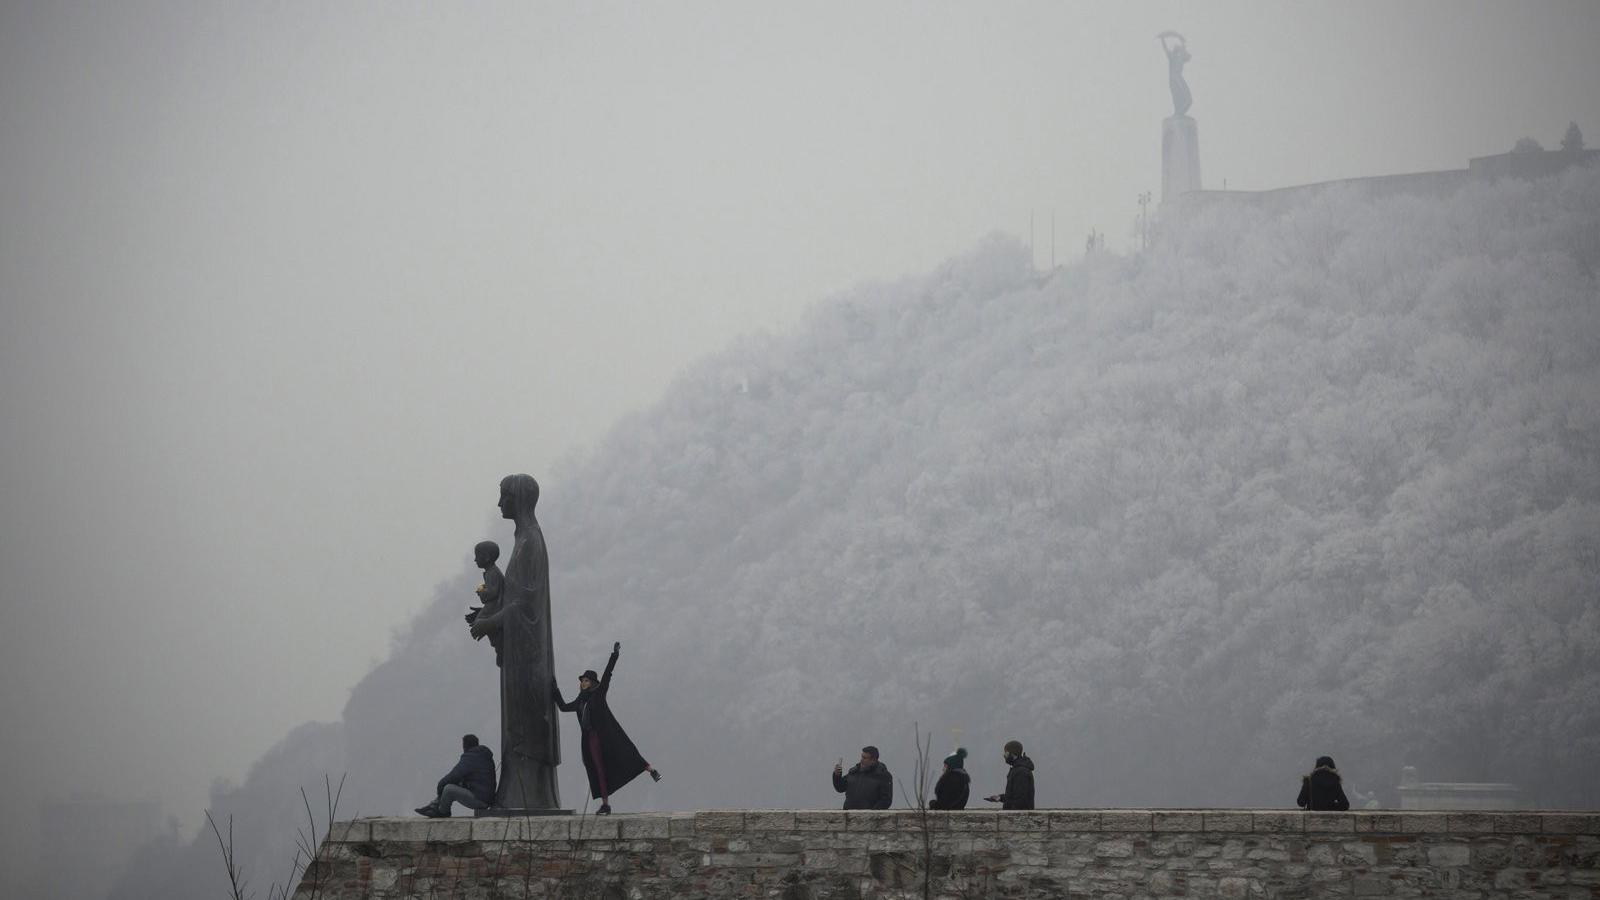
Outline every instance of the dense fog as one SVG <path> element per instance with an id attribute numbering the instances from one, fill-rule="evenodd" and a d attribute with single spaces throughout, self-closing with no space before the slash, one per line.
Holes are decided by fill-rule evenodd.
<path id="1" fill-rule="evenodd" d="M 1589 168 L 1546 179 L 1472 184 L 1444 198 L 1368 198 L 1336 187 L 1276 210 L 1235 202 L 1168 217 L 1147 254 L 1099 254 L 1051 273 L 1036 273 L 1018 241 L 997 235 L 925 276 L 863 287 L 817 307 L 793 336 L 743 340 L 693 366 L 653 405 L 543 476 L 541 519 L 551 552 L 558 669 L 568 683 L 623 642 L 611 703 L 664 782 L 635 782 L 616 797 L 617 810 L 838 805 L 826 776 L 835 759 L 873 742 L 902 783 L 913 773 L 913 726 L 932 736 L 936 756 L 965 744 L 977 796 L 1002 786 L 1001 742 L 1019 738 L 1037 763 L 1040 806 L 1292 806 L 1299 776 L 1320 753 L 1336 757 L 1355 801 L 1391 806 L 1402 765 L 1432 780 L 1511 781 L 1544 807 L 1600 805 L 1600 459 L 1600 172 Z M 255 764 L 245 784 L 213 790 L 213 812 L 233 818 L 251 870 L 263 885 L 290 856 L 301 785 L 320 797 L 324 774 L 349 776 L 340 814 L 400 814 L 425 799 L 467 730 L 499 749 L 492 653 L 469 639 L 462 619 L 479 573 L 455 572 L 351 696 L 340 722 L 301 726 Z M 222 877 L 211 837 L 155 845 L 136 860 L 116 897 L 200 896 Z M 562 797 L 583 809 L 581 770 L 569 730 Z M 484 536 L 506 540 L 502 525 L 486 518 Z"/>
<path id="2" fill-rule="evenodd" d="M 287 876 L 302 797 L 347 774 L 340 815 L 410 812 L 475 731 L 499 754 L 493 654 L 467 637 L 474 542 L 511 537 L 494 504 L 503 475 L 537 475 L 554 579 L 556 666 L 566 686 L 623 642 L 613 704 L 665 781 L 628 784 L 617 809 L 838 805 L 826 773 L 871 741 L 907 776 L 914 722 L 940 752 L 967 745 L 978 797 L 997 788 L 1003 739 L 1027 743 L 1043 804 L 1285 804 L 1316 753 L 1335 755 L 1358 803 L 1392 804 L 1402 765 L 1426 779 L 1511 780 L 1530 803 L 1594 806 L 1595 715 L 1595 194 L 1593 172 L 1493 183 L 1475 162 L 1550 171 L 1600 154 L 1558 146 L 1600 138 L 1600 4 L 1575 0 L 1009 2 L 581 3 L 57 3 L 0 1 L 0 716 L 1 896 L 209 898 L 223 874 L 203 813 L 231 817 L 256 895 Z M 564 799 L 583 806 L 575 727 L 565 721 Z M 1163 207 L 1186 187 L 1251 193 Z M 1395 175 L 1315 196 L 1293 186 Z"/>

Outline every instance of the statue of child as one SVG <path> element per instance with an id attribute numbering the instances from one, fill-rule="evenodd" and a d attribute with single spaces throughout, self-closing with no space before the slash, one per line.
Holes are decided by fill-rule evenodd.
<path id="1" fill-rule="evenodd" d="M 474 562 L 483 572 L 483 582 L 478 585 L 475 592 L 482 606 L 471 608 L 465 619 L 469 626 L 476 622 L 480 615 L 488 617 L 499 611 L 502 601 L 504 577 L 496 563 L 500 552 L 497 544 L 492 541 L 482 541 L 474 547 Z M 490 627 L 488 631 L 489 640 L 495 651 L 497 667 L 502 664 L 500 628 Z M 482 639 L 481 634 L 473 639 Z"/>

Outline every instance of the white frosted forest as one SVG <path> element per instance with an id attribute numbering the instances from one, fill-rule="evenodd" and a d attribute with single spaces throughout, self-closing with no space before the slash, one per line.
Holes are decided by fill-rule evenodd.
<path id="1" fill-rule="evenodd" d="M 1513 781 L 1542 806 L 1600 806 L 1600 286 L 1600 173 L 1590 169 L 1536 182 L 1475 183 L 1444 199 L 1398 196 L 1374 201 L 1332 189 L 1282 212 L 1226 203 L 1165 221 L 1153 249 L 1136 257 L 1103 254 L 1052 273 L 1033 272 L 1025 245 L 997 236 L 924 277 L 862 288 L 819 305 L 794 334 L 747 339 L 698 364 L 596 446 L 539 477 L 552 569 L 558 672 L 601 666 L 613 639 L 624 642 L 611 704 L 665 781 L 631 785 L 616 797 L 617 810 L 838 805 L 826 777 L 835 759 L 874 742 L 899 778 L 911 774 L 913 721 L 933 736 L 936 756 L 965 743 L 976 796 L 1001 787 L 1000 743 L 1017 737 L 1037 762 L 1040 806 L 1292 806 L 1299 776 L 1319 753 L 1334 755 L 1352 791 L 1388 804 L 1404 764 L 1431 780 Z M 342 723 L 302 726 L 258 762 L 246 784 L 213 790 L 260 885 L 288 873 L 300 787 L 349 773 L 341 814 L 399 814 L 429 797 L 461 731 L 476 731 L 497 750 L 498 697 L 488 648 L 471 643 L 462 619 L 478 577 L 465 555 L 482 535 L 463 535 L 463 565 L 350 698 Z M 201 896 L 222 876 L 209 834 L 196 844 L 156 846 L 134 862 L 123 895 Z M 562 799 L 583 807 L 574 733 L 567 733 Z"/>

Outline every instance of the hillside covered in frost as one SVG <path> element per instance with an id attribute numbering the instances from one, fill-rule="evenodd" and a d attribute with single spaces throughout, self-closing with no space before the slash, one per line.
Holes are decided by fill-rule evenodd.
<path id="1" fill-rule="evenodd" d="M 703 778 L 702 803 L 824 803 L 826 763 L 866 741 L 905 747 L 915 719 L 941 743 L 953 726 L 978 750 L 975 775 L 997 783 L 1000 742 L 1020 737 L 1040 764 L 1040 797 L 1049 805 L 1284 804 L 1314 755 L 1333 753 L 1359 790 L 1387 790 L 1407 763 L 1431 780 L 1516 781 L 1550 805 L 1600 801 L 1600 505 L 1600 178 L 1590 171 L 1543 182 L 1476 185 L 1445 201 L 1402 197 L 1374 203 L 1331 192 L 1282 216 L 1237 206 L 1211 209 L 1168 229 L 1155 253 L 1072 268 L 1037 286 L 1020 245 L 995 239 L 923 280 L 866 289 L 818 310 L 799 337 L 737 346 L 689 373 L 651 412 L 622 424 L 596 452 L 552 478 L 552 528 L 562 552 L 558 587 L 570 634 L 617 621 L 640 647 L 627 697 L 662 716 L 653 744 L 695 746 L 691 759 L 731 755 L 745 778 Z"/>
<path id="2" fill-rule="evenodd" d="M 1002 787 L 1001 742 L 1020 738 L 1037 763 L 1040 806 L 1288 806 L 1314 756 L 1333 754 L 1353 791 L 1389 804 L 1403 764 L 1430 780 L 1513 781 L 1544 806 L 1600 805 L 1600 376 L 1600 174 L 1590 169 L 1543 181 L 1475 184 L 1448 198 L 1363 199 L 1333 190 L 1283 213 L 1223 204 L 1165 224 L 1156 248 L 1135 258 L 1106 255 L 1041 277 L 1017 242 L 996 237 L 923 278 L 867 287 L 820 305 L 792 335 L 746 339 L 685 373 L 654 407 L 619 423 L 605 440 L 546 474 L 540 511 L 551 553 L 559 671 L 600 668 L 613 639 L 625 644 L 611 705 L 666 781 L 626 788 L 618 809 L 837 805 L 827 770 L 872 742 L 902 780 L 912 773 L 913 723 L 934 736 L 935 758 L 964 743 L 977 797 Z M 255 792 L 283 795 L 341 765 L 362 813 L 407 811 L 440 769 L 439 708 L 495 741 L 495 691 L 458 618 L 476 573 L 461 573 L 353 696 L 342 724 L 291 734 L 240 788 L 218 789 L 217 804 L 245 817 Z M 565 800 L 581 807 L 575 733 L 566 733 Z"/>

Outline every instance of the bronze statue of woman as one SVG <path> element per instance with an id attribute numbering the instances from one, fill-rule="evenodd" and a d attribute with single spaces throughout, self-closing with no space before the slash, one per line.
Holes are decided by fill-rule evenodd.
<path id="1" fill-rule="evenodd" d="M 520 473 L 501 480 L 499 506 L 504 518 L 515 521 L 514 544 L 505 568 L 501 608 L 490 616 L 480 615 L 471 625 L 474 638 L 498 630 L 501 636 L 501 698 L 502 732 L 501 772 L 495 806 L 502 809 L 554 809 L 560 807 L 555 770 L 560 761 L 558 715 L 548 689 L 554 674 L 548 558 L 542 531 L 534 515 L 540 488 L 533 477 Z"/>
<path id="2" fill-rule="evenodd" d="M 1184 116 L 1192 105 L 1192 96 L 1182 72 L 1184 65 L 1192 58 L 1186 48 L 1186 42 L 1182 35 L 1171 31 L 1166 31 L 1158 35 L 1169 62 L 1169 85 L 1173 99 L 1175 116 Z M 1174 44 L 1168 45 L 1169 38 L 1175 40 Z"/>

